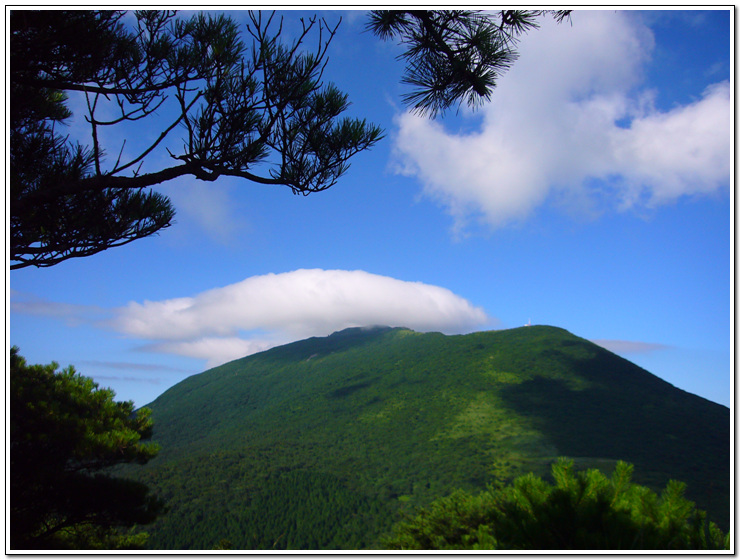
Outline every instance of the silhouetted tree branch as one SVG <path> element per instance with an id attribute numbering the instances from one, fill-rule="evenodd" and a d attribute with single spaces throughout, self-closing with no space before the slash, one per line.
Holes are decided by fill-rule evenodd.
<path id="1" fill-rule="evenodd" d="M 537 19 L 549 12 L 559 23 L 570 17 L 570 11 L 520 10 L 504 10 L 490 14 L 475 10 L 378 10 L 371 13 L 367 28 L 383 40 L 397 39 L 406 49 L 399 57 L 407 62 L 402 82 L 412 86 L 412 91 L 404 96 L 404 102 L 412 107 L 416 112 L 433 116 L 463 102 L 473 107 L 488 101 L 500 75 L 509 69 L 518 56 L 515 47 L 520 35 L 538 27 Z"/>
<path id="2" fill-rule="evenodd" d="M 351 157 L 374 145 L 382 136 L 381 130 L 363 120 L 340 117 L 349 105 L 346 94 L 321 82 L 329 44 L 338 29 L 315 17 L 304 21 L 297 39 L 287 45 L 281 43 L 282 23 L 252 12 L 246 30 L 252 44 L 246 45 L 235 22 L 228 17 L 200 14 L 185 20 L 168 11 L 137 11 L 128 26 L 125 13 L 101 11 L 12 11 L 11 16 L 11 259 L 13 268 L 51 266 L 69 258 L 89 255 L 154 234 L 171 225 L 175 211 L 167 198 L 149 188 L 184 175 L 208 182 L 228 175 L 261 184 L 286 186 L 298 195 L 328 190 L 347 171 Z M 171 120 L 153 142 L 125 161 L 123 145 L 114 164 L 107 169 L 101 129 L 126 123 L 145 122 L 166 106 Z M 66 103 L 69 91 L 85 93 L 92 146 L 84 147 L 57 133 L 58 125 L 71 115 Z M 186 132 L 179 149 L 166 145 L 174 165 L 153 172 L 141 173 L 141 164 L 157 148 L 162 147 L 177 126 Z M 303 43 L 316 32 L 319 45 L 314 53 L 304 52 Z M 119 114 L 110 118 L 111 107 Z"/>

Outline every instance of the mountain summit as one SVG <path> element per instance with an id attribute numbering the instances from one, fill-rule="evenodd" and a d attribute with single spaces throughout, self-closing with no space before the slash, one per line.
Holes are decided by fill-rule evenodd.
<path id="1" fill-rule="evenodd" d="M 729 527 L 730 415 L 727 408 L 681 390 L 607 350 L 557 327 L 531 326 L 514 329 L 451 336 L 386 327 L 354 328 L 281 346 L 225 364 L 180 382 L 151 403 L 155 425 L 154 439 L 163 446 L 159 456 L 136 475 L 159 490 L 171 508 L 151 529 L 151 546 L 169 549 L 211 549 L 224 539 L 237 549 L 351 549 L 377 546 L 377 538 L 402 516 L 457 488 L 472 490 L 507 481 L 528 471 L 547 476 L 550 464 L 559 456 L 572 457 L 580 468 L 596 467 L 608 473 L 618 459 L 635 464 L 635 481 L 661 490 L 670 478 L 688 483 L 687 495 L 725 530 Z"/>

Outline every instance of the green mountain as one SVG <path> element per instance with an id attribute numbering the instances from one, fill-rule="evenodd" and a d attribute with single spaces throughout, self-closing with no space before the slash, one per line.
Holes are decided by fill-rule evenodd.
<path id="1" fill-rule="evenodd" d="M 596 467 L 608 473 L 618 459 L 635 464 L 634 481 L 661 490 L 671 477 L 688 483 L 687 496 L 724 529 L 729 529 L 730 497 L 730 409 L 683 391 L 593 343 L 555 327 L 533 326 L 455 336 L 393 328 L 348 329 L 326 337 L 299 341 L 225 364 L 182 381 L 151 403 L 155 425 L 154 439 L 163 446 L 158 458 L 135 471 L 135 476 L 151 485 L 168 501 L 169 509 L 150 529 L 150 547 L 165 549 L 211 549 L 224 539 L 235 549 L 348 549 L 377 547 L 377 538 L 404 515 L 457 488 L 475 490 L 531 471 L 547 477 L 550 464 L 559 456 L 572 457 L 580 468 Z"/>

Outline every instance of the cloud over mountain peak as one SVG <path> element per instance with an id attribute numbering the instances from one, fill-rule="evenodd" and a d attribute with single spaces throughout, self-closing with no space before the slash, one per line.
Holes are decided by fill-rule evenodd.
<path id="1" fill-rule="evenodd" d="M 404 326 L 416 330 L 458 333 L 472 330 L 492 321 L 485 311 L 447 289 L 419 282 L 404 281 L 359 270 L 300 269 L 291 272 L 254 276 L 237 283 L 203 292 L 194 296 L 158 301 L 133 302 L 116 310 L 115 317 L 109 324 L 112 328 L 131 337 L 153 341 L 149 349 L 209 359 L 209 366 L 280 344 L 312 336 L 321 336 L 349 327 L 372 325 Z"/>

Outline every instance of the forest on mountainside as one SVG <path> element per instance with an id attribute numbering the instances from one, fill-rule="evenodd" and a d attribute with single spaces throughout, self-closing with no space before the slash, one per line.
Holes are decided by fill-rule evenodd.
<path id="1" fill-rule="evenodd" d="M 578 469 L 597 468 L 609 474 L 620 459 L 635 464 L 634 481 L 660 491 L 671 478 L 688 483 L 687 495 L 725 531 L 729 526 L 729 409 L 677 389 L 631 363 L 583 339 L 554 327 L 530 327 L 453 336 L 396 329 L 350 329 L 327 337 L 304 340 L 238 360 L 184 380 L 151 403 L 155 425 L 153 439 L 162 446 L 162 453 L 135 476 L 160 492 L 170 508 L 150 529 L 152 547 L 166 549 L 210 549 L 223 541 L 238 549 L 341 549 L 374 548 L 395 522 L 455 490 L 478 491 L 530 472 L 547 477 L 552 463 L 560 456 L 572 457 Z"/>

